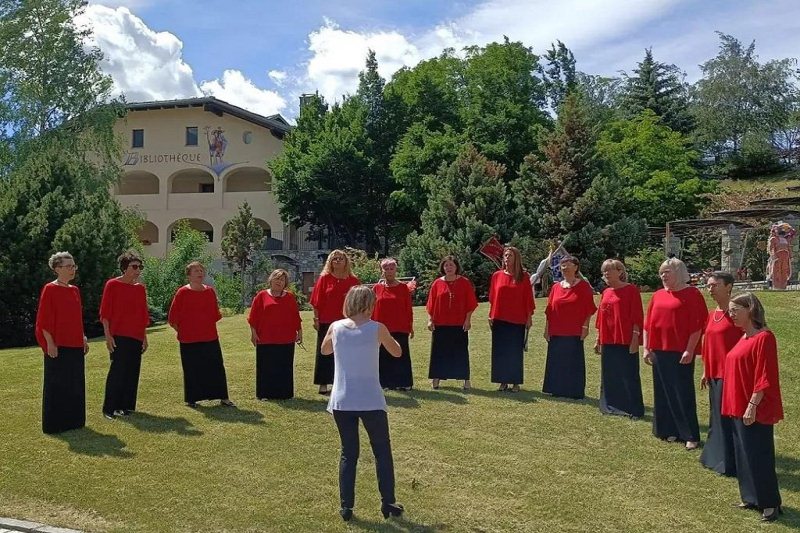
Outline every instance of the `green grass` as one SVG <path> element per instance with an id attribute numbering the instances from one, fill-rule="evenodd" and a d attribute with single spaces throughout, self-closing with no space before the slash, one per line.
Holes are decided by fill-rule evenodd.
<path id="1" fill-rule="evenodd" d="M 399 500 L 408 507 L 406 518 L 384 522 L 380 515 L 373 460 L 363 430 L 357 489 L 356 519 L 347 526 L 338 517 L 337 462 L 340 448 L 336 429 L 312 383 L 313 352 L 296 353 L 296 400 L 264 404 L 254 400 L 254 354 L 242 316 L 223 319 L 220 327 L 231 394 L 240 410 L 211 407 L 192 410 L 182 404 L 181 370 L 173 332 L 160 326 L 150 332 L 151 346 L 143 364 L 138 413 L 125 420 L 106 421 L 99 413 L 108 361 L 102 342 L 93 342 L 87 361 L 87 429 L 47 437 L 40 431 L 41 355 L 36 348 L 0 351 L 0 515 L 95 531 L 393 531 L 753 531 L 761 528 L 757 514 L 730 508 L 739 499 L 736 482 L 702 469 L 695 454 L 651 437 L 649 418 L 653 387 L 649 367 L 642 368 L 647 420 L 637 421 L 600 415 L 597 406 L 599 365 L 596 355 L 587 352 L 588 398 L 584 401 L 561 401 L 540 394 L 544 360 L 541 299 L 526 360 L 526 381 L 521 394 L 497 394 L 489 380 L 489 340 L 485 303 L 476 312 L 471 340 L 474 391 L 464 394 L 452 380 L 434 392 L 426 381 L 429 343 L 422 307 L 415 310 L 417 337 L 411 342 L 417 391 L 388 394 Z M 800 527 L 800 429 L 797 423 L 800 375 L 797 293 L 763 294 L 769 321 L 779 340 L 784 401 L 788 419 L 776 427 L 779 478 L 787 513 L 769 531 L 782 531 Z M 705 436 L 708 410 L 706 393 L 698 393 L 700 421 Z M 303 315 L 307 347 L 313 345 L 310 315 Z"/>
<path id="2" fill-rule="evenodd" d="M 723 189 L 735 192 L 747 192 L 759 187 L 769 187 L 778 193 L 780 197 L 791 196 L 797 196 L 796 192 L 787 191 L 786 187 L 800 185 L 800 169 L 792 169 L 787 171 L 769 175 L 756 177 L 748 179 L 729 179 L 721 180 L 720 184 Z"/>

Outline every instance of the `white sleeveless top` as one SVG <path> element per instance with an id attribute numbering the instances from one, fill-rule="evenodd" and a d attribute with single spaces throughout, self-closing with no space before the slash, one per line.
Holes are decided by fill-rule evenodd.
<path id="1" fill-rule="evenodd" d="M 387 410 L 387 405 L 379 379 L 379 349 L 380 343 L 378 336 L 379 323 L 369 320 L 359 327 L 349 328 L 345 324 L 349 319 L 335 321 L 331 326 L 335 366 L 333 386 L 327 409 L 330 413 L 334 410 L 345 411 L 360 411 Z"/>

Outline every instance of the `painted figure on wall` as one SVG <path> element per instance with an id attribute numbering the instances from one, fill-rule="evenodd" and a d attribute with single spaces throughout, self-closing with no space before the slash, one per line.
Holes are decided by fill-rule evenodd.
<path id="1" fill-rule="evenodd" d="M 768 244 L 769 259 L 768 266 L 768 278 L 772 283 L 772 288 L 777 289 L 786 289 L 787 285 L 792 273 L 791 268 L 792 241 L 796 232 L 792 226 L 784 222 L 779 222 L 772 225 Z"/>
<path id="2" fill-rule="evenodd" d="M 224 135 L 224 130 L 219 126 L 212 130 L 208 125 L 205 128 L 209 149 L 210 165 L 213 168 L 224 166 L 224 158 L 225 152 L 228 142 Z"/>

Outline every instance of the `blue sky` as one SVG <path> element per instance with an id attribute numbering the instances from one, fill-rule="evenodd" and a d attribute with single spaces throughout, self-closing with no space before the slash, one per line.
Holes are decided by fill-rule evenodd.
<path id="1" fill-rule="evenodd" d="M 731 34 L 747 43 L 755 39 L 758 53 L 762 60 L 800 56 L 800 2 L 793 0 L 748 1 L 738 0 L 465 0 L 458 1 L 408 0 L 394 2 L 377 0 L 307 1 L 233 0 L 212 2 L 205 0 L 91 0 L 84 18 L 95 30 L 95 42 L 107 55 L 102 67 L 113 77 L 118 91 L 131 101 L 170 99 L 209 94 L 263 114 L 281 113 L 290 118 L 296 115 L 298 95 L 318 90 L 330 100 L 353 91 L 368 48 L 375 48 L 382 73 L 387 78 L 397 70 L 438 54 L 444 48 L 486 44 L 508 35 L 542 53 L 555 39 L 560 39 L 575 52 L 579 70 L 593 74 L 615 75 L 621 70 L 632 70 L 646 47 L 652 46 L 656 59 L 680 66 L 691 82 L 700 76 L 699 64 L 717 54 L 718 39 L 715 30 Z"/>

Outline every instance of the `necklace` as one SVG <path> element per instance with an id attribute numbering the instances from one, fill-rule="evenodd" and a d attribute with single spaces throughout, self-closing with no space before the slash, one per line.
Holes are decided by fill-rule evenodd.
<path id="1" fill-rule="evenodd" d="M 724 319 L 724 318 L 727 314 L 727 310 L 722 310 L 722 315 L 718 318 L 717 319 L 717 314 L 719 310 L 715 310 L 712 318 L 714 323 L 717 323 Z"/>
<path id="2" fill-rule="evenodd" d="M 69 283 L 65 283 L 60 281 L 61 280 L 55 280 L 57 285 L 60 286 L 64 287 L 68 287 L 70 286 Z"/>
<path id="3" fill-rule="evenodd" d="M 447 285 L 448 291 L 448 295 L 449 299 L 448 304 L 449 308 L 452 308 L 454 298 L 453 285 L 455 282 L 457 278 L 455 280 L 449 281 L 445 279 L 445 281 Z"/>

